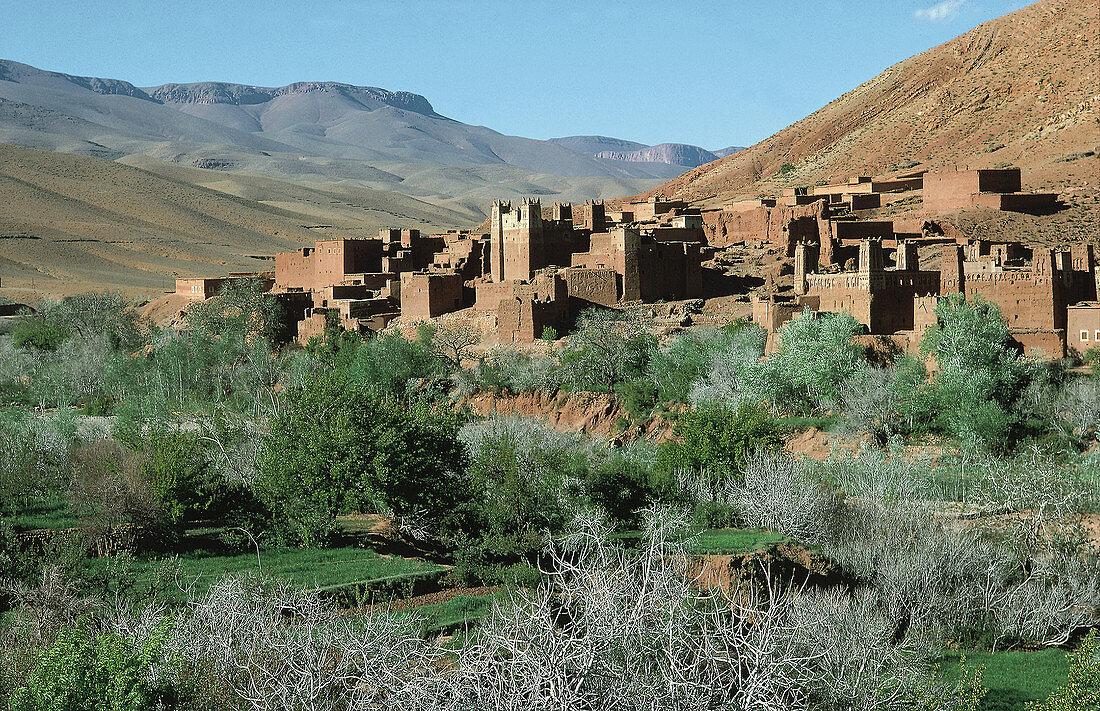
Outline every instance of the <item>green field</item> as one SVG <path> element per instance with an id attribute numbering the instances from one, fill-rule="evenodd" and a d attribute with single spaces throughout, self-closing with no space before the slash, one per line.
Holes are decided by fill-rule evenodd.
<path id="1" fill-rule="evenodd" d="M 414 608 L 409 612 L 419 615 L 424 619 L 424 632 L 438 632 L 465 623 L 479 620 L 487 616 L 496 600 L 506 597 L 509 592 L 503 590 L 481 595 L 460 595 L 446 602 Z"/>
<path id="2" fill-rule="evenodd" d="M 756 550 L 765 550 L 781 543 L 788 542 L 789 538 L 781 534 L 760 529 L 704 529 L 692 540 L 689 547 L 692 552 L 699 554 L 737 555 L 750 553 Z"/>
<path id="3" fill-rule="evenodd" d="M 176 557 L 137 556 L 127 570 L 116 561 L 104 559 L 88 560 L 86 564 L 86 574 L 114 579 L 114 585 L 127 588 L 133 595 L 142 596 L 159 589 L 167 600 L 174 603 L 184 602 L 188 596 L 180 587 L 194 586 L 194 593 L 201 594 L 213 582 L 225 574 L 261 571 L 265 575 L 292 582 L 304 588 L 327 588 L 381 579 L 435 572 L 444 568 L 435 564 L 393 556 L 383 556 L 371 550 L 352 547 L 327 549 L 295 549 L 285 548 L 261 551 L 259 567 L 255 552 L 226 555 L 195 551 Z"/>
<path id="4" fill-rule="evenodd" d="M 1066 652 L 1057 648 L 1034 652 L 1012 651 L 991 653 L 979 651 L 946 654 L 940 666 L 947 680 L 958 679 L 960 657 L 965 657 L 965 667 L 970 670 L 984 665 L 983 684 L 988 692 L 980 707 L 981 711 L 1022 711 L 1027 701 L 1043 701 L 1057 688 L 1067 680 L 1068 664 Z"/>
<path id="5" fill-rule="evenodd" d="M 73 528 L 81 525 L 81 519 L 72 509 L 69 501 L 66 497 L 59 495 L 51 495 L 23 508 L 16 514 L 7 519 L 15 530 L 22 531 L 41 529 L 51 529 L 55 530 Z"/>

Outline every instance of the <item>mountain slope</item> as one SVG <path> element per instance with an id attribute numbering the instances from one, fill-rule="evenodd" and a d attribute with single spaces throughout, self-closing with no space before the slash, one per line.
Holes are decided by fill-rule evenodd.
<path id="1" fill-rule="evenodd" d="M 602 151 L 595 155 L 599 158 L 611 159 L 630 162 L 664 163 L 694 167 L 717 160 L 719 156 L 709 151 L 692 145 L 673 143 L 666 143 L 628 151 Z"/>
<path id="2" fill-rule="evenodd" d="M 924 168 L 951 166 L 990 167 L 1007 163 L 1023 167 L 1025 184 L 1032 188 L 1099 183 L 1095 159 L 1065 160 L 1067 156 L 1095 149 L 1100 141 L 1098 71 L 1100 48 L 1100 17 L 1094 0 L 1045 0 L 984 24 L 944 44 L 895 65 L 806 118 L 746 150 L 686 173 L 652 192 L 668 196 L 717 202 L 733 196 L 861 174 L 877 174 L 908 166 Z"/>
<path id="3" fill-rule="evenodd" d="M 49 152 L 0 144 L 0 282 L 7 296 L 32 288 L 45 293 L 74 293 L 91 289 L 118 288 L 135 295 L 152 295 L 172 286 L 175 276 L 193 275 L 214 276 L 233 270 L 271 269 L 271 262 L 260 257 L 308 243 L 326 234 L 353 236 L 375 234 L 379 226 L 414 224 L 426 229 L 455 226 L 473 221 L 477 215 L 437 207 L 398 194 L 377 192 L 346 186 L 325 191 L 259 177 L 206 171 L 144 159 L 157 173 L 109 160 Z"/>
<path id="4" fill-rule="evenodd" d="M 141 89 L 125 81 L 76 76 L 42 70 L 12 61 L 0 60 L 0 141 L 30 147 L 108 157 L 136 154 L 166 157 L 200 166 L 242 167 L 274 177 L 286 177 L 287 168 L 300 158 L 344 161 L 340 179 L 372 181 L 382 169 L 398 182 L 424 165 L 441 166 L 479 165 L 518 168 L 539 175 L 628 181 L 627 194 L 680 174 L 683 168 L 598 159 L 549 142 L 501 134 L 486 127 L 467 125 L 436 113 L 427 99 L 416 94 L 329 82 L 300 82 L 276 89 L 215 82 L 166 85 Z M 460 182 L 450 187 L 437 178 L 440 198 L 460 197 L 476 186 Z M 611 190 L 598 186 L 593 198 Z M 312 168 L 305 169 L 305 179 L 312 179 Z"/>

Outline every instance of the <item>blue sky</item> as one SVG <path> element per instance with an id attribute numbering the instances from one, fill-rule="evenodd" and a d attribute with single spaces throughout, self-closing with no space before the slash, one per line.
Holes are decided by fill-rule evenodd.
<path id="1" fill-rule="evenodd" d="M 773 0 L 769 2 L 685 0 L 615 2 L 451 0 L 198 1 L 0 0 L 0 57 L 66 73 L 124 79 L 140 85 L 209 80 L 276 86 L 300 80 L 329 80 L 423 93 L 443 115 L 513 134 L 542 138 L 578 134 L 603 134 L 647 143 L 684 142 L 715 149 L 729 145 L 750 145 L 796 121 L 895 63 L 939 44 L 984 22 L 1028 4 L 1015 0 Z"/>

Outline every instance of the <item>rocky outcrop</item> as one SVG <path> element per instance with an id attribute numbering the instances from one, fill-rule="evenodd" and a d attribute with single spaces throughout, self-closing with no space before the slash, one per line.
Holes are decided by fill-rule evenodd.
<path id="1" fill-rule="evenodd" d="M 368 108 L 376 108 L 385 105 L 429 116 L 438 116 L 429 101 L 423 96 L 409 92 L 391 91 L 375 87 L 365 87 L 333 82 L 297 82 L 283 87 L 271 88 L 220 82 L 199 82 L 183 84 L 172 83 L 150 88 L 146 91 L 152 98 L 167 104 L 216 104 L 249 105 L 266 103 L 283 96 L 325 92 L 338 94 L 354 100 Z"/>

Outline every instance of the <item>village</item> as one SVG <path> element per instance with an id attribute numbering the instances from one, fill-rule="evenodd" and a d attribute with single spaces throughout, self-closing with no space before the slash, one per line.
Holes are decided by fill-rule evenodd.
<path id="1" fill-rule="evenodd" d="M 1045 214 L 1058 210 L 1057 194 L 1023 192 L 1019 168 L 910 173 L 883 179 L 862 176 L 840 183 L 787 189 L 775 197 L 737 201 L 707 210 L 655 196 L 610 210 L 599 200 L 576 206 L 555 202 L 546 214 L 539 199 L 493 203 L 487 231 L 463 230 L 427 235 L 416 229 L 382 229 L 376 239 L 325 239 L 295 252 L 276 253 L 272 272 L 232 273 L 224 277 L 176 279 L 176 293 L 190 300 L 207 300 L 228 281 L 259 278 L 284 307 L 292 335 L 302 345 L 334 323 L 353 331 L 379 331 L 399 317 L 408 325 L 464 310 L 488 319 L 501 343 L 531 343 L 548 332 L 563 333 L 583 309 L 728 296 L 737 286 L 722 288 L 703 278 L 716 254 L 755 249 L 775 256 L 770 269 L 761 271 L 762 286 L 752 289 L 740 281 L 743 299 L 751 303 L 751 319 L 768 331 L 768 352 L 776 350 L 775 336 L 784 323 L 801 312 L 848 312 L 865 327 L 867 337 L 887 351 L 916 351 L 924 328 L 934 322 L 935 300 L 954 294 L 980 297 L 998 306 L 1022 351 L 1058 358 L 1100 342 L 1100 304 L 1097 300 L 1094 247 L 1086 243 L 1045 250 L 1019 243 L 968 239 L 930 219 L 867 219 L 868 212 L 921 195 L 924 210 L 939 213 L 971 207 Z"/>

